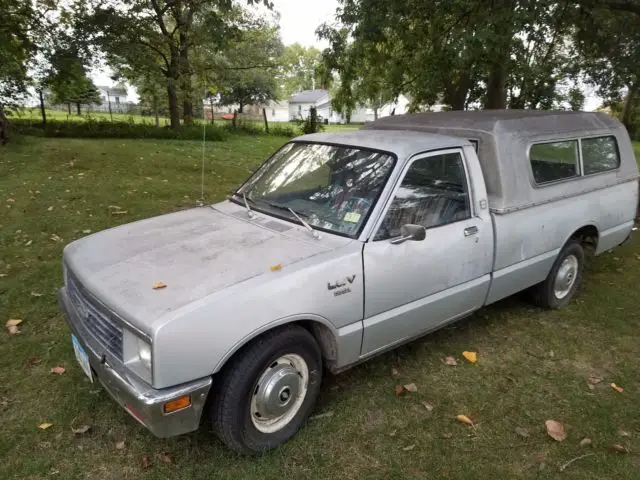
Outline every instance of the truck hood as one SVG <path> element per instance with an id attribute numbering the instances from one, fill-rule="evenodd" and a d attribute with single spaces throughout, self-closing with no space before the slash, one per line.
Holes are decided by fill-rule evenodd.
<path id="1" fill-rule="evenodd" d="M 152 323 L 161 317 L 183 306 L 231 286 L 257 276 L 273 274 L 271 267 L 279 264 L 288 265 L 333 249 L 335 243 L 302 238 L 295 225 L 260 216 L 250 221 L 240 217 L 239 213 L 246 218 L 246 212 L 242 211 L 235 215 L 214 208 L 200 207 L 123 225 L 82 238 L 68 245 L 64 252 L 65 263 L 82 286 L 110 308 L 142 330 L 150 333 Z M 159 281 L 167 286 L 161 289 L 152 288 Z"/>

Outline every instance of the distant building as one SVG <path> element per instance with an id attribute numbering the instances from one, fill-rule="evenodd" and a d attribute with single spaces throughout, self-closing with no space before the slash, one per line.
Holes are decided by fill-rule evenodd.
<path id="1" fill-rule="evenodd" d="M 87 111 L 94 111 L 109 112 L 111 107 L 111 112 L 116 113 L 128 113 L 132 105 L 135 105 L 131 102 L 127 101 L 127 89 L 120 87 L 114 87 L 98 86 L 97 88 L 101 99 L 101 103 L 97 105 L 90 105 Z"/>
<path id="2" fill-rule="evenodd" d="M 289 120 L 288 111 L 288 105 L 287 101 L 275 101 L 271 100 L 265 104 L 255 105 L 243 105 L 243 114 L 238 114 L 238 117 L 250 120 L 263 120 L 263 114 L 262 110 L 264 107 L 268 122 L 286 122 Z M 212 105 L 213 109 L 214 120 L 223 119 L 223 116 L 232 114 L 239 109 L 239 105 L 232 105 L 222 106 L 214 101 L 212 102 L 208 99 L 203 99 L 203 106 L 205 119 L 211 120 L 212 116 Z"/>
<path id="3" fill-rule="evenodd" d="M 289 120 L 295 120 L 304 119 L 308 117 L 311 108 L 315 106 L 318 116 L 329 123 L 346 123 L 346 117 L 333 109 L 329 90 L 317 89 L 315 90 L 306 90 L 292 95 L 289 99 Z M 367 119 L 367 109 L 363 106 L 358 106 L 354 110 L 351 115 L 350 121 L 354 123 L 364 123 Z"/>

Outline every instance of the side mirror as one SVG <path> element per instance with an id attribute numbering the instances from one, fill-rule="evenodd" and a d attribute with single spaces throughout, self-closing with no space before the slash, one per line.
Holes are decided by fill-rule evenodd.
<path id="1" fill-rule="evenodd" d="M 401 227 L 401 235 L 396 238 L 391 240 L 390 244 L 399 244 L 404 242 L 408 240 L 419 241 L 423 241 L 426 237 L 426 229 L 423 225 L 407 224 Z"/>

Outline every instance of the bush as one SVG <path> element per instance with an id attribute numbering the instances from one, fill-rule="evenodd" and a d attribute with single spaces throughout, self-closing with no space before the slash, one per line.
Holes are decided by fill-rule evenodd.
<path id="1" fill-rule="evenodd" d="M 158 127 L 150 123 L 135 123 L 132 118 L 128 121 L 111 121 L 104 119 L 96 119 L 89 117 L 83 122 L 72 122 L 56 120 L 48 120 L 45 127 L 41 122 L 34 122 L 28 119 L 18 119 L 14 117 L 9 120 L 10 130 L 18 134 L 49 137 L 82 138 L 112 138 L 157 139 L 200 140 L 203 135 L 203 127 L 201 123 L 187 126 L 183 125 L 174 130 L 167 127 Z M 231 133 L 258 135 L 266 135 L 263 127 L 255 123 L 249 123 L 238 125 L 234 130 L 231 124 L 217 124 L 206 124 L 206 139 L 212 141 L 223 141 Z M 293 137 L 299 134 L 289 126 L 271 126 L 269 135 Z"/>

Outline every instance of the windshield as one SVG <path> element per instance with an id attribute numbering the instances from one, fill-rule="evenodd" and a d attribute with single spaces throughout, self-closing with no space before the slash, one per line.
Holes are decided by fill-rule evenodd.
<path id="1" fill-rule="evenodd" d="M 299 143 L 291 143 L 286 145 L 259 169 L 236 193 L 240 196 L 244 195 L 255 209 L 268 210 L 294 220 L 295 216 L 287 209 L 292 210 L 313 227 L 352 237 L 357 235 L 375 204 L 394 163 L 394 158 L 389 154 L 347 146 Z"/>

